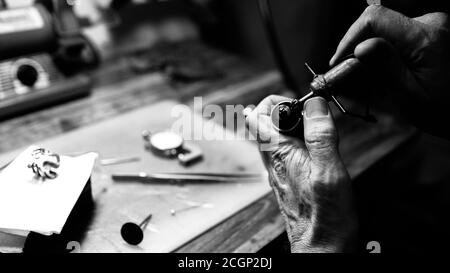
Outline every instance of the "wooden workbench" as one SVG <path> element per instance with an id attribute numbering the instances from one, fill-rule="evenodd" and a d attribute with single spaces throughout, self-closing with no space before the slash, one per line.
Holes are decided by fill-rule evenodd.
<path id="1" fill-rule="evenodd" d="M 191 59 L 204 58 L 215 70 L 222 72 L 220 77 L 186 83 L 169 81 L 159 71 L 150 71 L 146 73 L 135 73 L 130 69 L 128 59 L 121 59 L 93 73 L 97 84 L 91 96 L 23 116 L 0 122 L 0 153 L 5 153 L 42 140 L 79 129 L 100 121 L 116 117 L 136 109 L 167 99 L 190 104 L 194 96 L 203 96 L 203 104 L 240 104 L 245 105 L 256 104 L 267 95 L 275 93 L 291 94 L 282 87 L 280 74 L 274 70 L 255 66 L 227 53 L 206 46 L 199 42 L 187 42 L 180 45 L 171 46 L 153 54 L 160 57 L 180 50 L 185 62 Z M 284 224 L 280 215 L 276 201 L 271 193 L 244 209 L 236 212 L 232 217 L 225 219 L 219 224 L 176 250 L 178 252 L 255 252 L 280 235 L 284 230 Z M 337 125 L 339 129 L 341 141 L 341 153 L 352 177 L 355 178 L 411 137 L 414 133 L 413 129 L 398 124 L 388 114 L 376 113 L 379 121 L 376 125 L 337 116 Z"/>

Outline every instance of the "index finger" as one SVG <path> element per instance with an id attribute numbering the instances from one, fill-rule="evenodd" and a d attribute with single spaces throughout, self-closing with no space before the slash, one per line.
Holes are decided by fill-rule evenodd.
<path id="1" fill-rule="evenodd" d="M 278 104 L 284 101 L 289 101 L 293 99 L 291 99 L 283 96 L 275 95 L 270 95 L 262 100 L 253 111 L 259 115 L 265 115 L 270 116 L 273 107 Z"/>
<path id="2" fill-rule="evenodd" d="M 420 36 L 421 29 L 418 22 L 411 19 L 402 14 L 379 5 L 370 5 L 350 28 L 345 35 L 339 44 L 335 53 L 330 62 L 330 66 L 334 66 L 338 60 L 354 50 L 357 45 L 365 40 L 376 37 L 385 39 L 402 52 L 407 53 L 411 52 L 413 46 L 418 44 L 417 43 Z"/>

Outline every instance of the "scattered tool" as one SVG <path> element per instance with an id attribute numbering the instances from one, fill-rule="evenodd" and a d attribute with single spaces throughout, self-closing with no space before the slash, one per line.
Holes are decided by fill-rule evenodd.
<path id="1" fill-rule="evenodd" d="M 117 157 L 119 158 L 114 158 L 104 159 L 100 161 L 100 164 L 103 166 L 107 166 L 123 164 L 128 163 L 137 162 L 141 160 L 141 158 L 139 157 Z"/>
<path id="2" fill-rule="evenodd" d="M 204 204 L 197 204 L 195 205 L 194 205 L 180 209 L 177 210 L 173 209 L 170 210 L 170 214 L 173 216 L 175 216 L 180 213 L 183 212 L 196 208 L 199 208 L 204 206 Z"/>
<path id="3" fill-rule="evenodd" d="M 129 222 L 124 224 L 121 229 L 121 235 L 122 237 L 125 241 L 126 242 L 131 245 L 136 245 L 140 244 L 143 240 L 144 236 L 144 231 L 151 220 L 152 216 L 152 214 L 149 215 L 149 216 L 145 218 L 143 222 L 138 225 L 134 223 Z"/>
<path id="4" fill-rule="evenodd" d="M 264 178 L 264 174 L 243 174 L 199 173 L 156 173 L 152 174 L 142 173 L 137 174 L 120 174 L 112 175 L 112 179 L 115 181 L 127 182 L 158 183 L 184 184 L 187 183 L 215 183 L 232 182 L 255 181 L 260 181 Z"/>

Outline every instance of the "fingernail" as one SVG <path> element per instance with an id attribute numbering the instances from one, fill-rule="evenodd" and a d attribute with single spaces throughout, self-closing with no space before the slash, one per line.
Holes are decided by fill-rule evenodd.
<path id="1" fill-rule="evenodd" d="M 304 107 L 306 118 L 312 118 L 323 117 L 328 115 L 328 106 L 326 100 L 320 97 L 315 97 L 306 101 Z"/>

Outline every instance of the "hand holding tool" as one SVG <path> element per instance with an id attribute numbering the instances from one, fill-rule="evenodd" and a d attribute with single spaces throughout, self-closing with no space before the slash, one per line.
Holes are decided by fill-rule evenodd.
<path id="1" fill-rule="evenodd" d="M 139 244 L 143 241 L 144 237 L 144 231 L 147 226 L 151 220 L 152 218 L 152 214 L 151 214 L 143 220 L 139 225 L 131 222 L 126 223 L 122 226 L 121 231 L 121 235 L 124 241 L 131 245 L 137 245 Z"/>
<path id="2" fill-rule="evenodd" d="M 356 58 L 351 55 L 324 74 L 318 75 L 312 70 L 308 64 L 304 64 L 314 77 L 309 87 L 310 91 L 309 93 L 300 99 L 296 99 L 282 102 L 275 106 L 271 114 L 272 123 L 276 129 L 282 133 L 289 133 L 298 127 L 302 120 L 303 104 L 309 99 L 318 96 L 324 97 L 327 101 L 332 101 L 343 114 L 357 117 L 369 122 L 376 122 L 375 118 L 368 113 L 364 116 L 355 114 L 348 111 L 345 108 L 338 100 L 335 95 L 336 87 L 340 85 L 345 80 L 361 70 L 362 66 L 361 62 Z"/>

